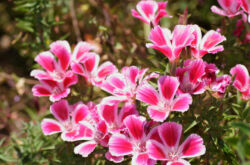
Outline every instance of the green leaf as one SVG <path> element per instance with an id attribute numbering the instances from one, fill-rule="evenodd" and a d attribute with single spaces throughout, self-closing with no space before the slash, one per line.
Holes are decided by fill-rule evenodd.
<path id="1" fill-rule="evenodd" d="M 240 122 L 234 122 L 230 124 L 232 125 L 232 126 L 236 128 L 239 128 L 241 131 L 249 136 L 250 136 L 250 125 L 246 123 Z"/>

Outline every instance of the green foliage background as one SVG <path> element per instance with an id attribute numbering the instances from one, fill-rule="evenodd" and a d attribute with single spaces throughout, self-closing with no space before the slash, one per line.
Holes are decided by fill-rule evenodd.
<path id="1" fill-rule="evenodd" d="M 31 70 L 38 67 L 33 61 L 35 56 L 40 52 L 47 50 L 50 43 L 56 40 L 67 39 L 73 46 L 81 39 L 98 45 L 102 61 L 110 60 L 120 68 L 126 65 L 135 65 L 143 67 L 149 67 L 151 71 L 156 71 L 163 75 L 169 72 L 168 61 L 161 53 L 144 48 L 150 28 L 131 16 L 130 11 L 138 2 L 134 0 L 5 0 L 0 2 L 1 19 L 0 24 L 0 142 L 0 164 L 16 164 L 20 165 L 39 164 L 67 164 L 71 165 L 110 164 L 103 156 L 105 149 L 99 148 L 86 159 L 73 154 L 73 148 L 75 144 L 62 142 L 57 135 L 47 137 L 43 136 L 39 125 L 42 118 L 49 115 L 48 108 L 50 104 L 47 98 L 33 98 L 31 92 L 31 87 L 38 82 L 30 78 L 29 74 Z M 195 159 L 191 160 L 191 164 L 249 165 L 250 153 L 250 126 L 249 103 L 240 101 L 240 95 L 231 87 L 226 94 L 226 99 L 216 99 L 208 92 L 201 96 L 194 96 L 195 101 L 188 112 L 184 114 L 173 113 L 168 120 L 180 122 L 184 127 L 184 138 L 191 133 L 199 133 L 204 139 L 208 151 L 199 160 Z M 239 63 L 244 64 L 250 71 L 250 48 L 249 43 L 243 44 L 244 34 L 238 38 L 232 35 L 237 21 L 240 17 L 230 19 L 216 15 L 209 10 L 212 5 L 218 5 L 217 0 L 169 0 L 167 10 L 172 19 L 164 18 L 160 24 L 171 29 L 178 23 L 198 24 L 205 33 L 207 30 L 220 28 L 227 41 L 223 43 L 225 51 L 214 55 L 207 55 L 204 59 L 210 63 L 215 63 L 220 70 L 220 74 L 229 73 L 230 68 Z M 90 89 L 85 86 L 75 86 L 69 101 L 74 102 L 81 100 L 85 102 L 91 100 L 97 103 L 106 94 L 95 88 Z M 140 112 L 145 113 L 145 105 L 140 105 Z M 249 25 L 247 25 L 242 34 L 249 32 Z M 188 10 L 187 18 L 182 14 Z M 129 160 L 122 163 L 129 164 Z"/>

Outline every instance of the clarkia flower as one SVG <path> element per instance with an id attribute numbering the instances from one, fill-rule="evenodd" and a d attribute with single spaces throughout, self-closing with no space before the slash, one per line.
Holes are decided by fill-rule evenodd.
<path id="1" fill-rule="evenodd" d="M 216 92 L 215 95 L 216 97 L 223 98 L 227 88 L 230 84 L 231 82 L 231 78 L 230 76 L 225 74 L 226 75 L 223 75 L 219 77 L 217 77 L 215 81 L 210 84 L 210 87 L 211 91 Z"/>
<path id="2" fill-rule="evenodd" d="M 240 0 L 241 2 L 241 7 L 248 15 L 248 21 L 250 24 L 250 1 L 248 0 Z"/>
<path id="3" fill-rule="evenodd" d="M 54 80 L 44 79 L 40 80 L 40 84 L 33 86 L 32 91 L 34 96 L 40 96 L 38 97 L 45 96 L 49 96 L 50 101 L 54 102 L 59 100 L 68 96 L 70 92 L 70 86 L 76 84 L 78 80 L 77 76 L 72 73 L 69 73 L 65 79 L 61 82 L 58 82 Z"/>
<path id="4" fill-rule="evenodd" d="M 153 43 L 148 43 L 147 42 L 146 47 L 151 48 L 158 50 L 164 54 L 169 60 L 171 62 L 173 62 L 179 59 L 182 49 L 187 46 L 190 46 L 192 42 L 194 39 L 194 34 L 193 36 L 194 29 L 192 26 L 188 25 L 176 25 L 172 34 L 168 28 L 163 28 L 159 26 L 154 27 L 151 31 L 149 36 L 149 40 Z"/>
<path id="5" fill-rule="evenodd" d="M 82 103 L 78 103 L 74 105 L 69 105 L 67 101 L 65 100 L 59 100 L 61 101 L 55 103 L 51 105 L 50 110 L 53 115 L 57 120 L 47 118 L 42 120 L 41 126 L 42 130 L 45 135 L 50 135 L 61 132 L 61 138 L 65 141 L 73 141 L 80 140 L 89 139 L 90 135 L 89 128 L 79 123 L 84 120 L 88 117 L 89 113 L 88 107 Z"/>
<path id="6" fill-rule="evenodd" d="M 189 61 L 191 60 L 186 60 L 184 63 L 184 67 L 182 68 L 178 67 L 176 71 L 176 75 L 179 79 L 180 83 L 179 91 L 177 92 L 183 93 L 198 94 L 202 94 L 205 90 L 205 83 L 202 79 L 203 75 L 205 75 L 205 70 L 206 64 L 203 60 L 199 59 L 200 60 Z"/>
<path id="7" fill-rule="evenodd" d="M 126 101 L 133 102 L 135 98 L 138 87 L 143 84 L 148 80 L 151 78 L 155 78 L 159 75 L 153 73 L 150 75 L 144 77 L 145 74 L 148 69 L 140 69 L 135 66 L 131 66 L 129 67 L 123 67 L 121 73 L 115 73 L 107 77 L 106 81 L 101 85 L 102 89 L 112 94 L 114 96 L 107 97 L 103 100 L 109 100 L 110 102 L 114 101 L 117 102 L 122 101 Z"/>
<path id="8" fill-rule="evenodd" d="M 71 66 L 73 72 L 80 75 L 84 77 L 89 84 L 100 86 L 107 76 L 118 71 L 115 65 L 108 61 L 99 66 L 98 67 L 100 59 L 99 55 L 93 52 L 90 51 L 94 49 L 92 45 L 86 42 L 79 42 L 75 48 L 73 54 Z"/>
<path id="9" fill-rule="evenodd" d="M 127 117 L 126 117 L 123 122 L 127 130 L 127 134 L 113 134 L 110 139 L 109 142 L 109 151 L 112 155 L 117 156 L 133 155 L 132 158 L 132 165 L 151 165 L 155 164 L 155 161 L 150 159 L 147 153 L 146 147 L 146 143 L 149 138 L 150 138 L 151 134 L 151 132 L 147 133 L 147 131 L 145 131 L 145 127 L 147 124 L 146 119 L 141 116 L 131 115 Z"/>
<path id="10" fill-rule="evenodd" d="M 181 138 L 182 132 L 182 127 L 181 125 L 174 122 L 166 122 L 157 127 L 160 140 L 158 140 L 152 139 L 147 142 L 146 147 L 150 158 L 156 160 L 167 161 L 166 165 L 189 165 L 191 164 L 187 161 L 183 159 L 186 158 L 191 158 L 199 156 L 204 154 L 206 149 L 204 145 L 203 144 L 203 140 L 200 136 L 196 134 L 191 134 L 180 146 L 179 143 Z"/>
<path id="11" fill-rule="evenodd" d="M 242 93 L 242 99 L 247 100 L 249 100 L 250 98 L 250 80 L 249 73 L 247 69 L 244 65 L 238 64 L 230 70 L 230 74 L 233 76 L 235 76 L 235 78 L 233 82 L 233 86 Z"/>
<path id="12" fill-rule="evenodd" d="M 141 0 L 136 6 L 137 11 L 134 9 L 131 10 L 133 16 L 139 19 L 148 24 L 152 23 L 154 26 L 158 25 L 159 22 L 162 17 L 172 17 L 168 15 L 166 11 L 167 2 L 157 2 L 153 0 Z"/>
<path id="13" fill-rule="evenodd" d="M 158 87 L 159 93 L 149 84 L 148 83 L 143 85 L 138 89 L 136 97 L 137 99 L 150 105 L 147 109 L 150 118 L 156 121 L 164 121 L 169 115 L 170 111 L 175 111 L 184 112 L 188 110 L 189 106 L 192 102 L 192 97 L 188 94 L 181 94 L 177 96 L 176 95 L 177 90 L 180 84 L 177 78 L 175 77 L 167 76 L 163 76 L 158 79 Z"/>
<path id="14" fill-rule="evenodd" d="M 199 26 L 197 25 L 190 25 L 194 28 L 194 32 L 193 33 L 195 37 L 191 44 L 191 48 L 192 56 L 196 58 L 202 58 L 205 54 L 210 53 L 216 54 L 215 53 L 225 50 L 223 49 L 225 48 L 221 45 L 217 45 L 226 40 L 226 38 L 218 32 L 213 30 L 208 31 L 202 38 L 202 34 Z"/>
<path id="15" fill-rule="evenodd" d="M 241 4 L 240 0 L 217 0 L 222 9 L 218 8 L 217 6 L 213 6 L 211 7 L 211 11 L 217 14 L 224 16 L 230 17 L 234 17 L 241 14 L 242 12 L 243 11 L 239 11 L 241 6 Z"/>

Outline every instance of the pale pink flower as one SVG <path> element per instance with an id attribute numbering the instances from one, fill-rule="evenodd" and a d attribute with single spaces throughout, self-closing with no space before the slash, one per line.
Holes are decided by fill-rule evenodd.
<path id="1" fill-rule="evenodd" d="M 104 99 L 104 101 L 108 100 L 113 101 L 126 101 L 133 102 L 135 98 L 138 87 L 151 78 L 155 78 L 159 75 L 153 73 L 149 75 L 144 77 L 145 74 L 148 69 L 139 69 L 139 68 L 135 66 L 131 66 L 129 67 L 123 67 L 121 73 L 115 73 L 107 77 L 106 81 L 101 85 L 102 89 L 112 94 L 113 96 L 108 97 Z"/>
<path id="2" fill-rule="evenodd" d="M 71 76 L 71 72 L 69 69 L 70 60 L 71 56 L 71 50 L 69 45 L 67 41 L 55 41 L 57 42 L 53 42 L 50 46 L 50 51 L 43 52 L 38 55 L 35 59 L 35 61 L 41 65 L 45 70 L 36 69 L 31 72 L 31 75 L 39 80 L 43 80 L 44 79 L 49 80 L 53 80 L 58 82 L 62 82 L 66 77 Z M 58 59 L 58 63 L 57 61 L 54 56 L 55 55 Z"/>
<path id="3" fill-rule="evenodd" d="M 203 60 L 199 59 L 200 60 L 189 61 L 191 60 L 186 60 L 184 63 L 184 67 L 182 68 L 177 68 L 176 72 L 176 76 L 179 78 L 180 84 L 179 91 L 177 92 L 184 93 L 188 93 L 196 95 L 197 94 L 202 94 L 205 90 L 205 83 L 202 79 L 203 75 L 205 75 L 205 70 L 206 64 Z"/>
<path id="4" fill-rule="evenodd" d="M 131 10 L 133 16 L 139 19 L 148 24 L 152 23 L 154 26 L 158 25 L 159 22 L 162 17 L 172 17 L 168 15 L 166 11 L 167 2 L 157 2 L 153 0 L 141 0 L 136 6 L 137 11 L 134 9 Z"/>
<path id="5" fill-rule="evenodd" d="M 108 61 L 99 66 L 100 59 L 99 55 L 95 53 L 90 51 L 94 49 L 94 47 L 90 44 L 86 42 L 79 42 L 75 48 L 73 54 L 72 60 L 71 67 L 74 73 L 78 74 L 84 77 L 88 83 L 99 86 L 104 81 L 107 76 L 118 71 L 115 65 Z"/>
<path id="6" fill-rule="evenodd" d="M 172 34 L 170 30 L 166 28 L 162 28 L 159 26 L 154 27 L 151 31 L 149 36 L 149 40 L 153 43 L 148 43 L 147 42 L 146 47 L 151 48 L 158 50 L 164 54 L 169 60 L 171 62 L 173 62 L 179 59 L 182 49 L 187 46 L 190 46 L 192 42 L 194 39 L 194 34 L 193 36 L 194 29 L 192 26 L 188 25 L 176 25 Z"/>
<path id="7" fill-rule="evenodd" d="M 181 138 L 182 132 L 182 127 L 181 125 L 174 122 L 166 122 L 157 127 L 159 136 L 161 141 L 152 139 L 147 142 L 146 147 L 150 158 L 156 160 L 167 161 L 166 165 L 189 165 L 191 164 L 187 161 L 183 159 L 186 158 L 191 158 L 199 156 L 204 154 L 206 150 L 205 146 L 203 144 L 203 140 L 200 136 L 196 134 L 191 134 L 180 146 L 179 143 Z"/>
<path id="8" fill-rule="evenodd" d="M 233 76 L 235 76 L 234 83 L 233 81 L 233 86 L 242 93 L 242 98 L 245 100 L 249 100 L 250 98 L 250 80 L 249 73 L 247 69 L 244 65 L 238 64 L 230 70 L 230 74 Z"/>
<path id="9" fill-rule="evenodd" d="M 177 78 L 176 77 L 164 76 L 163 76 L 158 79 L 158 92 L 149 84 L 145 84 L 141 86 L 137 92 L 137 94 L 136 98 L 141 101 L 149 104 L 150 105 L 147 109 L 149 115 L 152 120 L 157 121 L 163 121 L 168 117 L 170 112 L 173 111 L 184 112 L 188 110 L 189 106 L 192 102 L 192 97 L 188 94 L 181 94 L 177 96 L 176 95 L 177 90 L 180 84 Z"/>
<path id="10" fill-rule="evenodd" d="M 149 132 L 145 131 L 145 127 L 147 124 L 146 119 L 141 116 L 131 115 L 127 117 L 126 117 L 123 122 L 127 130 L 127 134 L 113 134 L 110 139 L 109 142 L 109 151 L 111 154 L 115 156 L 119 156 L 132 155 L 132 165 L 151 165 L 155 164 L 155 161 L 150 159 L 148 156 L 146 149 L 146 143 L 147 141 L 150 137 L 153 131 Z"/>
<path id="11" fill-rule="evenodd" d="M 226 38 L 218 32 L 213 30 L 208 31 L 202 38 L 202 34 L 199 26 L 197 25 L 191 25 L 194 29 L 193 35 L 194 33 L 195 38 L 191 44 L 191 46 L 192 56 L 196 58 L 202 58 L 205 54 L 210 53 L 214 54 L 216 53 L 224 50 L 224 47 L 221 45 L 217 45 L 226 40 Z"/>
<path id="12" fill-rule="evenodd" d="M 250 24 L 250 1 L 248 0 L 240 0 L 241 2 L 241 6 L 244 11 L 248 14 L 248 21 Z"/>
<path id="13" fill-rule="evenodd" d="M 230 17 L 234 17 L 242 13 L 242 11 L 239 11 L 241 6 L 241 4 L 240 0 L 217 0 L 222 9 L 221 9 L 216 6 L 212 6 L 211 8 L 212 12 L 213 12 L 220 15 Z"/>
<path id="14" fill-rule="evenodd" d="M 68 96 L 70 92 L 70 86 L 76 84 L 78 80 L 77 76 L 75 75 L 71 72 L 72 73 L 67 73 L 67 75 L 65 79 L 61 82 L 58 82 L 54 80 L 46 79 L 42 79 L 40 80 L 40 84 L 33 86 L 32 91 L 34 96 L 40 96 L 38 97 L 45 96 L 49 96 L 50 101 L 54 102 L 59 100 Z"/>
<path id="15" fill-rule="evenodd" d="M 50 135 L 61 132 L 61 138 L 65 141 L 88 140 L 91 136 L 91 130 L 87 127 L 79 123 L 82 121 L 86 119 L 89 114 L 89 111 L 87 106 L 82 103 L 78 103 L 74 105 L 69 105 L 67 101 L 65 100 L 61 100 L 51 105 L 50 110 L 53 115 L 57 120 L 47 118 L 42 120 L 41 126 L 42 130 L 45 135 Z"/>
<path id="16" fill-rule="evenodd" d="M 111 133 L 120 133 L 125 128 L 125 124 L 124 126 L 123 121 L 127 116 L 135 114 L 139 114 L 138 113 L 134 104 L 128 103 L 127 103 L 119 110 L 118 105 L 119 107 L 119 103 L 110 104 L 108 103 L 102 103 L 98 105 L 98 110 L 101 117 L 105 122 L 108 128 L 108 131 Z"/>

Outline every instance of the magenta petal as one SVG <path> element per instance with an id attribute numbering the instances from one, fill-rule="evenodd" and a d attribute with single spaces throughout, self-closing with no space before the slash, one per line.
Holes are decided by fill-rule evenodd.
<path id="1" fill-rule="evenodd" d="M 32 70 L 31 74 L 30 72 L 30 76 L 34 77 L 39 80 L 44 79 L 51 79 L 51 76 L 48 74 L 49 73 L 42 70 L 36 69 L 34 70 Z"/>
<path id="2" fill-rule="evenodd" d="M 132 137 L 137 140 L 139 140 L 143 138 L 145 136 L 144 131 L 144 127 L 146 119 L 143 117 L 141 116 L 131 115 L 127 117 L 126 117 L 123 122 L 126 127 L 127 128 L 130 135 L 130 137 Z"/>
<path id="3" fill-rule="evenodd" d="M 119 113 L 119 121 L 122 122 L 123 122 L 123 121 L 127 116 L 135 114 L 135 115 L 138 114 L 138 110 L 137 112 L 135 104 L 130 103 L 126 103 L 122 108 Z"/>
<path id="4" fill-rule="evenodd" d="M 204 154 L 206 150 L 205 146 L 203 144 L 203 139 L 199 136 L 195 134 L 191 134 L 183 143 L 180 147 L 179 150 L 179 151 L 181 154 L 182 155 L 181 158 L 189 158 L 199 156 Z"/>
<path id="5" fill-rule="evenodd" d="M 71 64 L 72 71 L 77 74 L 84 76 L 85 72 L 82 65 L 73 61 Z"/>
<path id="6" fill-rule="evenodd" d="M 107 104 L 100 104 L 99 109 L 100 116 L 102 117 L 105 122 L 109 125 L 113 125 L 115 122 L 116 119 L 117 121 L 118 109 L 118 104 L 111 104 L 113 105 Z"/>
<path id="7" fill-rule="evenodd" d="M 69 115 L 70 111 L 68 102 L 66 101 L 68 100 L 62 100 L 57 102 L 53 104 L 52 104 L 50 108 L 51 112 L 55 118 L 61 122 L 63 122 L 69 120 Z"/>
<path id="8" fill-rule="evenodd" d="M 44 69 L 50 72 L 52 72 L 56 69 L 55 68 L 56 63 L 53 55 L 49 52 L 44 52 L 40 53 L 37 57 L 36 55 L 35 61 L 41 65 Z"/>
<path id="9" fill-rule="evenodd" d="M 78 79 L 76 75 L 72 74 L 73 75 L 68 76 L 63 80 L 63 84 L 64 88 L 67 88 L 71 86 L 72 85 L 76 84 L 78 81 Z"/>
<path id="10" fill-rule="evenodd" d="M 239 64 L 237 65 L 230 70 L 230 74 L 233 76 L 235 76 L 235 79 L 233 83 L 233 86 L 240 91 L 244 92 L 245 91 L 248 89 L 249 89 L 249 74 L 247 68 L 243 65 Z"/>
<path id="11" fill-rule="evenodd" d="M 173 32 L 173 41 L 172 41 L 174 46 L 177 48 L 181 48 L 181 49 L 187 46 L 191 45 L 192 41 L 195 39 L 192 33 L 194 32 L 194 28 L 191 27 L 193 26 L 181 25 L 176 25 Z M 175 56 L 178 56 L 180 52 L 179 50 L 177 55 L 176 53 Z"/>
<path id="12" fill-rule="evenodd" d="M 158 8 L 158 4 L 154 1 L 140 1 L 137 5 L 136 7 L 141 16 L 149 22 L 153 20 L 150 19 L 153 18 Z"/>
<path id="13" fill-rule="evenodd" d="M 121 156 L 128 155 L 133 153 L 133 146 L 131 142 L 128 138 L 123 135 L 119 134 L 116 134 L 112 136 L 109 141 L 109 151 L 112 155 L 117 156 Z"/>
<path id="14" fill-rule="evenodd" d="M 78 104 L 80 105 L 77 105 L 72 114 L 72 118 L 74 122 L 74 123 L 78 123 L 83 120 L 86 119 L 89 114 L 89 110 L 87 106 L 83 104 Z"/>
<path id="15" fill-rule="evenodd" d="M 189 105 L 192 104 L 192 97 L 188 94 L 181 94 L 183 95 L 179 95 L 176 99 L 174 99 L 173 107 L 172 110 L 175 111 L 179 111 L 184 112 L 188 110 L 189 109 Z"/>
<path id="16" fill-rule="evenodd" d="M 116 163 L 121 163 L 124 159 L 124 157 L 122 156 L 113 156 L 110 152 L 106 152 L 105 157 L 107 160 L 112 161 Z"/>
<path id="17" fill-rule="evenodd" d="M 90 73 L 97 70 L 97 68 L 99 64 L 100 59 L 99 55 L 98 55 L 95 53 L 88 53 L 87 57 L 86 58 L 83 62 L 85 70 Z"/>
<path id="18" fill-rule="evenodd" d="M 36 96 L 50 96 L 51 95 L 51 91 L 48 90 L 50 89 L 48 89 L 43 86 L 38 84 L 38 85 L 33 86 L 32 91 L 33 95 Z"/>
<path id="19" fill-rule="evenodd" d="M 123 75 L 119 73 L 115 73 L 117 74 L 112 74 L 112 75 L 108 77 L 108 80 L 112 86 L 116 87 L 114 88 L 123 89 L 125 86 L 125 81 Z"/>
<path id="20" fill-rule="evenodd" d="M 70 62 L 71 50 L 69 45 L 67 41 L 55 41 L 57 42 L 53 42 L 50 46 L 50 51 L 57 56 L 61 67 L 64 71 L 68 68 Z"/>
<path id="21" fill-rule="evenodd" d="M 81 60 L 84 54 L 89 52 L 90 50 L 94 49 L 94 46 L 86 42 L 79 42 L 76 46 L 73 52 L 73 56 L 74 60 L 78 61 L 82 61 Z"/>
<path id="22" fill-rule="evenodd" d="M 201 43 L 201 50 L 206 51 L 210 53 L 215 53 L 221 50 L 223 50 L 223 46 L 217 47 L 216 46 L 222 42 L 226 40 L 226 38 L 219 33 L 213 30 L 211 30 L 207 32 L 204 36 Z M 216 50 L 218 51 L 215 51 Z"/>
<path id="23" fill-rule="evenodd" d="M 150 159 L 147 153 L 141 153 L 133 155 L 131 163 L 131 165 L 149 165 Z"/>
<path id="24" fill-rule="evenodd" d="M 158 85 L 159 91 L 162 97 L 163 96 L 167 101 L 168 99 L 168 101 L 173 99 L 175 95 L 180 83 L 179 82 L 177 78 L 175 77 L 167 76 L 163 76 L 158 79 Z"/>
<path id="25" fill-rule="evenodd" d="M 149 106 L 147 109 L 147 111 L 151 119 L 154 119 L 152 120 L 162 122 L 168 117 L 169 113 L 168 111 L 164 111 L 160 108 L 155 106 Z"/>
<path id="26" fill-rule="evenodd" d="M 227 14 L 225 13 L 226 12 L 216 6 L 212 6 L 211 9 L 212 12 L 223 16 L 227 16 Z"/>
<path id="27" fill-rule="evenodd" d="M 41 122 L 41 127 L 43 132 L 45 135 L 49 135 L 57 133 L 62 132 L 63 129 L 61 125 L 56 120 L 50 119 L 43 119 L 42 124 Z"/>
<path id="28" fill-rule="evenodd" d="M 50 99 L 51 102 L 59 101 L 59 100 L 68 96 L 70 92 L 70 90 L 71 89 L 67 88 L 65 89 L 58 94 L 52 94 L 49 99 Z"/>
<path id="29" fill-rule="evenodd" d="M 165 160 L 167 159 L 167 155 L 165 151 L 166 150 L 163 146 L 163 145 L 158 142 L 154 140 L 149 140 L 148 142 L 147 140 L 146 146 L 148 154 L 151 159 L 158 160 Z"/>
<path id="30" fill-rule="evenodd" d="M 97 75 L 99 79 L 101 79 L 105 78 L 109 75 L 113 73 L 117 72 L 117 69 L 115 65 L 108 61 L 109 62 L 106 62 L 101 65 L 100 66 L 97 71 Z"/>
<path id="31" fill-rule="evenodd" d="M 188 161 L 181 159 L 178 160 L 173 162 L 172 161 L 167 163 L 166 165 L 191 165 Z"/>
<path id="32" fill-rule="evenodd" d="M 177 147 L 178 147 L 182 132 L 182 127 L 181 125 L 174 122 L 166 122 L 162 124 L 158 127 L 158 129 L 159 135 L 164 144 L 170 148 L 174 148 L 177 149 Z"/>
<path id="33" fill-rule="evenodd" d="M 152 105 L 157 105 L 159 101 L 159 97 L 157 92 L 152 86 L 147 83 L 145 83 L 145 84 L 139 87 L 137 91 L 136 99 L 149 104 Z"/>
<path id="34" fill-rule="evenodd" d="M 74 148 L 74 152 L 75 154 L 79 154 L 83 157 L 88 157 L 88 155 L 92 153 L 96 147 L 97 145 L 98 144 L 94 141 L 90 141 L 82 143 Z"/>
<path id="35" fill-rule="evenodd" d="M 131 12 L 132 16 L 141 20 L 147 24 L 150 24 L 150 21 L 146 19 L 139 15 L 139 13 L 134 9 L 132 9 Z"/>

